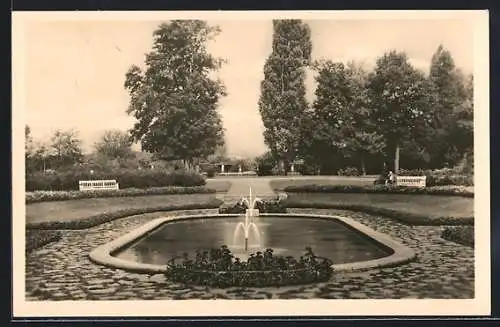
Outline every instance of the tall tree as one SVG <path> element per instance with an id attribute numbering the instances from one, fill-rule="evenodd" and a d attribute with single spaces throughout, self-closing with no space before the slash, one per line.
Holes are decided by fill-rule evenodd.
<path id="1" fill-rule="evenodd" d="M 435 104 L 433 112 L 434 118 L 432 127 L 429 131 L 429 137 L 433 141 L 428 143 L 431 153 L 431 159 L 433 166 L 442 166 L 446 162 L 453 166 L 461 156 L 458 149 L 461 145 L 457 144 L 452 132 L 457 124 L 455 112 L 466 100 L 466 93 L 463 74 L 456 67 L 454 61 L 450 52 L 440 45 L 434 54 L 431 60 L 429 79 L 434 90 Z"/>
<path id="2" fill-rule="evenodd" d="M 131 97 L 128 113 L 138 119 L 131 132 L 134 141 L 140 141 L 143 150 L 153 153 L 164 160 L 183 160 L 188 168 L 192 168 L 195 159 L 205 158 L 224 142 L 222 121 L 217 109 L 220 98 L 225 95 L 224 85 L 218 80 L 212 79 L 209 75 L 219 69 L 223 61 L 208 53 L 206 43 L 218 34 L 219 28 L 208 25 L 204 20 L 175 20 L 161 25 L 153 34 L 154 39 L 153 49 L 146 56 L 144 72 L 138 66 L 132 66 L 127 73 L 124 85 Z"/>
<path id="3" fill-rule="evenodd" d="M 259 109 L 264 125 L 264 140 L 275 158 L 282 161 L 286 172 L 289 162 L 295 158 L 301 139 L 301 121 L 304 117 L 307 107 L 305 82 L 306 68 L 310 63 L 312 44 L 310 38 L 310 28 L 300 20 L 273 20 L 273 32 L 272 51 L 264 66 L 264 78 L 261 84 L 261 93 L 259 101 Z"/>
<path id="4" fill-rule="evenodd" d="M 450 137 L 454 142 L 454 146 L 461 155 L 472 158 L 474 142 L 474 110 L 473 81 L 473 76 L 469 74 L 464 80 L 465 97 L 462 103 L 461 103 L 454 109 L 453 115 L 455 123 L 450 132 Z"/>
<path id="5" fill-rule="evenodd" d="M 375 126 L 370 121 L 366 87 L 367 81 L 367 72 L 358 64 L 351 62 L 346 65 L 327 60 L 318 62 L 314 66 L 318 73 L 316 77 L 317 87 L 315 91 L 316 99 L 313 104 L 313 109 L 309 116 L 310 121 L 306 133 L 304 148 L 308 154 L 309 162 L 313 161 L 320 166 L 337 161 L 338 169 L 342 165 L 342 161 L 349 158 L 359 160 L 361 171 L 366 174 L 365 161 L 369 155 L 382 152 L 383 144 L 380 135 L 376 133 Z"/>
<path id="6" fill-rule="evenodd" d="M 133 155 L 131 147 L 132 141 L 129 133 L 119 130 L 114 129 L 105 131 L 99 141 L 94 144 L 94 146 L 96 153 L 102 156 L 109 158 L 128 158 Z"/>
<path id="7" fill-rule="evenodd" d="M 394 167 L 395 173 L 399 172 L 399 157 L 401 142 L 406 138 L 416 137 L 432 119 L 429 112 L 432 101 L 430 86 L 423 73 L 413 68 L 408 61 L 408 57 L 404 52 L 390 51 L 377 59 L 375 71 L 370 76 L 368 84 L 370 105 L 372 109 L 371 116 L 379 133 L 383 137 L 389 152 L 394 154 Z"/>
<path id="8" fill-rule="evenodd" d="M 29 126 L 25 124 L 25 170 L 28 172 L 32 171 L 34 168 L 35 163 L 33 159 L 34 159 L 35 151 L 35 147 L 32 135 L 31 134 L 31 130 Z"/>
<path id="9" fill-rule="evenodd" d="M 316 78 L 317 86 L 315 92 L 316 98 L 312 106 L 312 110 L 309 114 L 307 128 L 305 132 L 304 142 L 307 144 L 304 147 L 308 155 L 309 162 L 313 161 L 317 165 L 321 167 L 326 163 L 335 161 L 335 157 L 344 156 L 343 152 L 346 146 L 346 141 L 354 136 L 351 118 L 354 94 L 351 88 L 350 81 L 344 64 L 330 61 L 322 61 L 314 63 L 314 68 L 317 72 Z"/>
<path id="10" fill-rule="evenodd" d="M 72 165 L 79 162 L 83 159 L 82 146 L 82 142 L 78 135 L 77 131 L 73 129 L 64 131 L 60 130 L 56 130 L 51 138 L 50 145 L 53 155 L 53 161 L 56 167 L 63 167 Z"/>
<path id="11" fill-rule="evenodd" d="M 350 84 L 351 95 L 350 104 L 350 115 L 352 130 L 353 128 L 352 136 L 346 140 L 348 153 L 352 156 L 359 158 L 362 174 L 366 176 L 366 168 L 365 164 L 368 157 L 374 155 L 383 153 L 385 147 L 382 135 L 377 131 L 377 127 L 371 118 L 372 109 L 369 104 L 368 89 L 367 87 L 369 74 L 361 65 L 352 61 L 347 64 L 347 73 Z"/>

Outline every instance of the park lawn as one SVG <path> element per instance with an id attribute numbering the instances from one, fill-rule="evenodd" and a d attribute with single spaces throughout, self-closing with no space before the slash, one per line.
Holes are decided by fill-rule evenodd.
<path id="1" fill-rule="evenodd" d="M 227 192 L 229 189 L 232 183 L 226 180 L 208 179 L 206 181 L 206 188 L 213 189 L 217 192 Z"/>
<path id="2" fill-rule="evenodd" d="M 54 201 L 26 204 L 26 223 L 32 223 L 46 221 L 59 221 L 79 219 L 83 219 L 95 215 L 103 213 L 107 213 L 125 209 L 134 209 L 147 208 L 171 205 L 178 205 L 201 204 L 208 203 L 216 198 L 214 194 L 190 194 L 182 195 L 177 194 L 173 195 L 157 195 L 130 197 L 100 198 L 95 198 L 61 201 Z"/>
<path id="3" fill-rule="evenodd" d="M 426 215 L 429 217 L 437 217 L 448 216 L 460 218 L 470 217 L 474 217 L 474 199 L 457 196 L 443 196 L 421 195 L 399 194 L 377 194 L 367 193 L 363 194 L 347 193 L 288 193 L 287 206 L 292 207 L 297 204 L 301 205 L 310 204 L 312 208 L 319 204 L 341 204 L 364 205 L 395 210 L 412 214 Z"/>
<path id="4" fill-rule="evenodd" d="M 270 184 L 273 190 L 282 190 L 286 187 L 291 186 L 318 185 L 344 185 L 365 186 L 369 186 L 373 185 L 375 178 L 371 177 L 359 177 L 331 176 L 333 177 L 328 177 L 320 178 L 322 177 L 310 178 L 299 178 L 281 179 L 271 180 Z"/>

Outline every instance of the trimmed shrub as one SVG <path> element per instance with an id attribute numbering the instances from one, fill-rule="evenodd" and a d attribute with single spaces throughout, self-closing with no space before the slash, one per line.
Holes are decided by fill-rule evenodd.
<path id="1" fill-rule="evenodd" d="M 321 209 L 333 209 L 354 211 L 367 213 L 367 214 L 384 216 L 408 225 L 417 226 L 433 226 L 454 225 L 458 226 L 469 225 L 474 225 L 474 217 L 463 217 L 459 218 L 448 216 L 434 217 L 390 209 L 375 206 L 356 204 L 346 204 L 317 202 L 304 202 L 306 201 L 295 202 L 292 200 L 288 200 L 284 203 L 287 208 Z"/>
<path id="2" fill-rule="evenodd" d="M 211 166 L 209 167 L 205 170 L 206 174 L 206 175 L 208 178 L 212 178 L 215 177 L 217 170 L 214 166 Z"/>
<path id="3" fill-rule="evenodd" d="M 457 226 L 455 227 L 446 227 L 442 232 L 441 236 L 443 239 L 467 246 L 474 247 L 474 239 L 475 241 L 474 232 L 474 226 Z"/>
<path id="4" fill-rule="evenodd" d="M 222 288 L 238 286 L 243 287 L 258 287 L 294 285 L 321 282 L 329 280 L 333 274 L 332 262 L 328 259 L 317 257 L 310 247 L 306 248 L 305 254 L 298 260 L 292 257 L 275 256 L 272 249 L 267 249 L 263 252 L 258 252 L 251 254 L 247 261 L 243 261 L 232 254 L 226 245 L 220 248 L 202 252 L 198 251 L 192 260 L 186 252 L 181 258 L 182 262 L 176 263 L 176 258 L 172 258 L 167 265 L 166 277 L 174 282 L 186 284 L 208 286 Z"/>
<path id="5" fill-rule="evenodd" d="M 30 223 L 26 224 L 27 229 L 61 230 L 62 229 L 75 230 L 86 229 L 121 218 L 136 215 L 154 212 L 167 211 L 187 210 L 206 209 L 216 209 L 221 205 L 222 201 L 217 199 L 213 199 L 204 203 L 177 205 L 169 205 L 145 208 L 133 208 L 103 213 L 80 219 L 53 221 L 49 221 Z"/>
<path id="6" fill-rule="evenodd" d="M 340 176 L 360 176 L 360 174 L 357 168 L 355 167 L 348 167 L 340 169 L 339 169 L 337 173 Z"/>
<path id="7" fill-rule="evenodd" d="M 90 172 L 79 170 L 68 170 L 70 171 L 59 172 L 52 174 L 47 174 L 38 172 L 26 175 L 26 191 L 33 191 L 43 190 L 50 191 L 60 191 L 79 190 L 79 180 L 101 180 L 112 179 L 117 180 L 121 189 L 132 188 L 143 188 L 173 186 L 179 186 L 188 187 L 205 185 L 205 180 L 202 175 L 195 172 L 178 170 L 171 172 L 151 170 L 131 170 L 117 171 L 112 173 L 98 172 L 90 175 Z"/>
<path id="8" fill-rule="evenodd" d="M 27 253 L 46 245 L 50 243 L 59 241 L 63 234 L 59 231 L 35 230 L 26 229 L 26 247 L 25 249 Z"/>
<path id="9" fill-rule="evenodd" d="M 286 207 L 284 206 L 282 201 L 278 200 L 270 200 L 272 201 L 267 200 L 267 201 L 256 202 L 256 209 L 258 209 L 260 213 L 286 213 Z M 244 202 L 240 201 L 233 205 L 227 204 L 221 205 L 219 208 L 219 214 L 244 214 L 247 208 L 248 209 L 247 205 Z"/>
<path id="10" fill-rule="evenodd" d="M 426 184 L 428 187 L 437 186 L 447 186 L 451 185 L 460 186 L 474 186 L 474 180 L 473 175 L 459 174 L 456 170 L 449 168 L 444 168 L 442 169 L 434 170 L 412 169 L 414 170 L 400 169 L 398 175 L 401 176 L 426 176 Z M 374 185 L 380 185 L 385 184 L 385 180 L 387 179 L 387 175 L 382 174 L 374 181 Z"/>
<path id="11" fill-rule="evenodd" d="M 215 193 L 217 192 L 215 190 L 206 188 L 202 186 L 194 187 L 179 187 L 174 186 L 170 187 L 162 187 L 142 189 L 134 188 L 115 190 L 85 191 L 43 191 L 27 192 L 25 196 L 26 202 L 27 204 L 32 203 L 50 201 L 57 201 L 72 200 L 90 198 L 121 197 L 143 196 L 150 195 L 190 194 Z"/>
<path id="12" fill-rule="evenodd" d="M 309 185 L 301 185 L 285 187 L 284 191 L 291 193 L 376 193 L 417 194 L 457 196 L 470 197 L 474 197 L 474 192 L 472 192 L 463 187 L 435 187 L 419 188 L 396 186 L 391 185 L 387 186 L 383 185 L 366 186 L 344 185 L 320 185 L 313 184 Z"/>

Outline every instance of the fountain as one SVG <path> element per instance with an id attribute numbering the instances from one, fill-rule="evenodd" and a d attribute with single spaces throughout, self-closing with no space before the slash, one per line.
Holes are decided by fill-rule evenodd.
<path id="1" fill-rule="evenodd" d="M 252 198 L 252 190 L 249 186 L 249 198 L 242 197 L 241 202 L 246 204 L 247 208 L 245 212 L 245 218 L 244 222 L 239 222 L 236 226 L 234 233 L 234 243 L 237 244 L 238 238 L 242 230 L 244 234 L 244 251 L 248 251 L 248 241 L 251 230 L 253 233 L 253 235 L 256 239 L 258 247 L 260 244 L 260 232 L 255 222 L 255 217 L 259 217 L 259 210 L 255 208 L 256 204 L 261 201 L 258 197 Z"/>

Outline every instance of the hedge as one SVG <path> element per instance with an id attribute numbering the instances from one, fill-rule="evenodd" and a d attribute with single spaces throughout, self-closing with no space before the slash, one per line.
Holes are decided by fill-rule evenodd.
<path id="1" fill-rule="evenodd" d="M 256 209 L 258 209 L 260 213 L 287 213 L 286 208 L 281 201 L 277 200 L 267 200 L 261 201 L 256 203 Z M 219 214 L 244 214 L 248 208 L 245 203 L 239 202 L 235 204 L 224 204 L 219 207 Z"/>
<path id="2" fill-rule="evenodd" d="M 310 185 L 303 185 L 289 186 L 284 188 L 284 192 L 295 193 L 379 193 L 402 194 L 419 194 L 434 195 L 453 196 L 474 197 L 474 192 L 469 191 L 464 187 L 434 187 L 418 188 L 414 187 L 392 186 L 379 185 L 367 186 L 343 185 L 320 185 L 312 184 Z"/>
<path id="3" fill-rule="evenodd" d="M 306 248 L 305 254 L 298 260 L 292 257 L 286 257 L 273 255 L 273 250 L 269 248 L 262 252 L 251 253 L 246 262 L 234 257 L 228 247 L 224 245 L 219 249 L 212 249 L 203 253 L 197 252 L 195 258 L 190 258 L 185 252 L 180 263 L 175 262 L 177 258 L 172 258 L 167 265 L 166 277 L 170 280 L 177 283 L 200 285 L 220 288 L 233 287 L 260 287 L 294 285 L 328 281 L 333 274 L 332 262 L 328 259 L 315 256 L 310 247 Z"/>
<path id="4" fill-rule="evenodd" d="M 181 171 L 175 171 L 171 172 L 150 170 L 117 171 L 112 173 L 107 173 L 97 172 L 93 174 L 89 172 L 80 170 L 72 170 L 68 171 L 51 173 L 43 173 L 39 172 L 26 175 L 26 190 L 31 191 L 48 190 L 52 191 L 56 190 L 60 191 L 79 190 L 79 180 L 104 180 L 109 179 L 118 181 L 120 189 L 133 188 L 149 188 L 154 187 L 177 186 L 189 187 L 196 186 L 203 186 L 206 182 L 203 176 L 195 172 Z"/>
<path id="5" fill-rule="evenodd" d="M 27 192 L 25 196 L 25 200 L 27 204 L 32 203 L 50 201 L 57 201 L 72 200 L 90 198 L 121 197 L 143 196 L 152 195 L 192 194 L 216 193 L 216 190 L 203 187 L 204 186 L 184 187 L 170 186 L 172 187 L 159 187 L 143 189 L 133 188 L 114 190 L 86 191 L 43 191 Z"/>
<path id="6" fill-rule="evenodd" d="M 288 208 L 322 209 L 333 209 L 355 211 L 362 212 L 373 215 L 378 215 L 387 217 L 408 225 L 417 226 L 433 226 L 454 225 L 458 226 L 474 224 L 474 217 L 461 217 L 459 218 L 450 216 L 430 217 L 426 215 L 417 214 L 374 206 L 357 204 L 318 203 L 306 202 L 305 201 L 295 202 L 292 200 L 286 200 L 284 204 Z"/>
<path id="7" fill-rule="evenodd" d="M 34 230 L 26 229 L 26 246 L 25 251 L 30 252 L 41 247 L 50 243 L 59 241 L 63 235 L 60 231 L 40 230 Z"/>
<path id="8" fill-rule="evenodd" d="M 399 176 L 426 176 L 426 185 L 430 187 L 433 186 L 445 186 L 449 185 L 462 186 L 474 186 L 474 179 L 473 175 L 468 175 L 459 173 L 453 169 L 447 168 L 436 170 L 430 170 L 416 169 L 412 170 L 400 169 L 398 173 Z M 383 175 L 380 175 L 375 182 L 375 184 L 384 184 L 387 176 Z"/>
<path id="9" fill-rule="evenodd" d="M 474 226 L 456 226 L 452 227 L 446 227 L 443 231 L 441 235 L 443 239 L 467 246 L 474 247 L 475 236 L 474 235 Z"/>
<path id="10" fill-rule="evenodd" d="M 214 209 L 219 207 L 223 201 L 216 199 L 203 203 L 176 205 L 169 205 L 153 207 L 124 209 L 112 212 L 98 214 L 83 219 L 65 220 L 48 221 L 29 223 L 26 226 L 27 229 L 59 230 L 75 230 L 86 229 L 121 218 L 136 215 L 149 213 L 153 212 L 185 210 L 208 209 Z"/>

